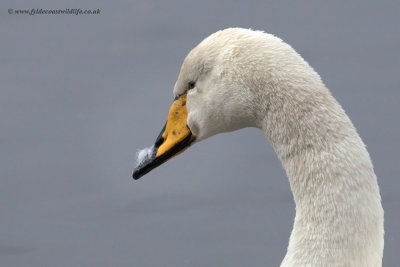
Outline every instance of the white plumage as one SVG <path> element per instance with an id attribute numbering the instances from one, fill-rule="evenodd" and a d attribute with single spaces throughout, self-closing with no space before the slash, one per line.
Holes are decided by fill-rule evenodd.
<path id="1" fill-rule="evenodd" d="M 275 36 L 263 32 L 234 28 L 217 32 L 208 37 L 190 52 L 184 61 L 174 88 L 175 97 L 188 91 L 188 82 L 195 82 L 195 87 L 187 92 L 187 124 L 198 142 L 216 134 L 235 130 L 245 127 L 256 127 L 264 131 L 287 173 L 296 206 L 296 214 L 287 252 L 281 266 L 347 266 L 362 267 L 382 265 L 383 245 L 383 212 L 378 184 L 368 152 L 351 121 L 323 83 L 320 77 L 294 49 Z M 143 162 L 152 152 L 152 148 L 139 152 L 139 162 Z"/>
<path id="2" fill-rule="evenodd" d="M 137 152 L 137 166 L 140 166 L 146 164 L 147 161 L 151 159 L 152 155 L 154 152 L 154 145 L 151 146 L 143 149 L 142 149 Z"/>

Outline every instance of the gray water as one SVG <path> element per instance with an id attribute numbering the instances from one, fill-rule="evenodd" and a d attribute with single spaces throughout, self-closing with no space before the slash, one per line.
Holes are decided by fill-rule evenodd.
<path id="1" fill-rule="evenodd" d="M 184 56 L 202 39 L 217 30 L 232 26 L 263 30 L 277 35 L 293 46 L 319 73 L 352 120 L 368 147 L 379 180 L 385 211 L 386 236 L 384 266 L 397 266 L 400 243 L 399 121 L 400 79 L 400 1 L 311 1 L 281 2 L 253 1 L 238 3 L 231 1 L 194 1 L 182 3 L 175 1 L 25 1 L 7 1 L 0 2 L 0 266 L 278 266 L 284 256 L 294 216 L 294 205 L 286 175 L 272 148 L 261 131 L 252 128 L 216 136 L 194 146 L 137 181 L 131 179 L 137 149 L 151 145 L 164 124 L 173 98 L 172 90 Z M 101 10 L 100 15 L 34 15 L 8 14 L 10 8 L 14 10 L 35 8 L 52 9 L 76 8 Z"/>

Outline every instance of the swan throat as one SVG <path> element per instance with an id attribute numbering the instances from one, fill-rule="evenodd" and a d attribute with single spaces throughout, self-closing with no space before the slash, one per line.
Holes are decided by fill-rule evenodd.
<path id="1" fill-rule="evenodd" d="M 133 178 L 136 180 L 173 157 L 187 149 L 195 139 L 195 137 L 187 126 L 186 93 L 175 100 L 172 105 L 169 112 L 168 119 L 166 124 L 157 138 L 154 145 L 149 149 L 145 149 L 145 152 L 141 151 L 138 155 L 138 164 L 133 173 Z M 146 152 L 146 156 L 142 155 Z"/>

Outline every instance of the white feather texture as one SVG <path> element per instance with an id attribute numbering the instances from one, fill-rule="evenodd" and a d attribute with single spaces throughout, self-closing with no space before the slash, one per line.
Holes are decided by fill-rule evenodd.
<path id="1" fill-rule="evenodd" d="M 305 60 L 290 46 L 277 37 L 263 32 L 234 28 L 217 32 L 208 37 L 190 52 L 184 61 L 174 89 L 174 95 L 180 95 L 187 90 L 188 81 L 196 81 L 196 88 L 187 95 L 188 126 L 198 142 L 216 134 L 235 130 L 245 127 L 256 127 L 264 131 L 287 173 L 296 206 L 296 215 L 286 254 L 281 266 L 290 267 L 308 266 L 377 267 L 382 265 L 383 248 L 384 244 L 383 211 L 379 189 L 370 157 L 354 126 L 339 103 L 334 98 L 319 76 Z"/>
<path id="2" fill-rule="evenodd" d="M 147 161 L 151 159 L 152 155 L 154 152 L 154 145 L 151 146 L 143 149 L 142 149 L 137 152 L 137 167 L 144 165 Z"/>

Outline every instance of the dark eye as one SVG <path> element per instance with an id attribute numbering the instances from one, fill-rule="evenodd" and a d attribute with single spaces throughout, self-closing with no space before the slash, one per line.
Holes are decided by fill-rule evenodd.
<path id="1" fill-rule="evenodd" d="M 188 88 L 189 90 L 194 88 L 196 85 L 197 84 L 193 81 L 190 81 L 188 84 Z"/>

